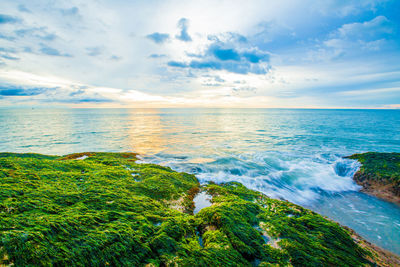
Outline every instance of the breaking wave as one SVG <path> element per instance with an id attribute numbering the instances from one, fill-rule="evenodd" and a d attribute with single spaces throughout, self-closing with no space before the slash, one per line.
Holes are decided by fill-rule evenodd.
<path id="1" fill-rule="evenodd" d="M 266 152 L 249 155 L 239 155 L 226 157 L 204 158 L 196 158 L 188 156 L 176 156 L 160 153 L 150 158 L 144 158 L 143 161 L 161 164 L 168 166 L 179 171 L 183 171 L 195 174 L 201 183 L 212 181 L 219 183 L 231 181 L 235 181 L 240 182 L 249 188 L 262 192 L 270 197 L 278 199 L 284 199 L 299 204 L 308 204 L 316 200 L 323 194 L 333 194 L 348 191 L 357 191 L 360 187 L 353 181 L 352 177 L 359 167 L 359 163 L 353 160 L 345 159 L 338 155 L 320 154 L 312 156 L 298 156 L 289 153 L 271 152 Z"/>

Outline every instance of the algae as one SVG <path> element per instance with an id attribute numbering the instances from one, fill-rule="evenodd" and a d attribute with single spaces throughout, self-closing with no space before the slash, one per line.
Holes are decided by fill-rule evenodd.
<path id="1" fill-rule="evenodd" d="M 399 203 L 400 205 L 400 153 L 389 153 L 367 152 L 368 153 L 355 154 L 348 157 L 348 158 L 357 160 L 362 164 L 359 170 L 354 174 L 354 180 L 363 187 L 365 191 L 372 194 L 392 202 Z"/>
<path id="2" fill-rule="evenodd" d="M 193 199 L 201 187 L 194 175 L 176 172 L 167 167 L 151 164 L 136 164 L 136 153 L 96 153 L 92 152 L 68 155 L 63 157 L 28 154 L 0 153 L 0 265 L 33 266 L 103 266 L 107 265 L 118 266 L 255 266 L 356 266 L 373 265 L 378 255 L 367 247 L 360 246 L 349 231 L 337 224 L 311 211 L 285 201 L 271 199 L 260 193 L 233 182 L 219 185 L 211 183 L 200 189 L 212 196 L 212 205 L 201 209 L 195 216 Z M 83 160 L 75 160 L 87 155 Z"/>

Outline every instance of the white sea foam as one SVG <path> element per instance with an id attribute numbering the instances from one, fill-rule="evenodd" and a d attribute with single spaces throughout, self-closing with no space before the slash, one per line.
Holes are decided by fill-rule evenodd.
<path id="1" fill-rule="evenodd" d="M 214 164 L 203 165 L 200 172 L 195 174 L 201 182 L 213 181 L 219 183 L 230 181 L 237 181 L 252 189 L 260 191 L 273 198 L 284 199 L 301 204 L 309 203 L 318 199 L 321 193 L 334 193 L 348 191 L 355 191 L 360 188 L 352 179 L 353 174 L 357 171 L 359 164 L 355 161 L 339 157 L 331 158 L 325 158 L 319 154 L 314 157 L 296 157 L 286 154 L 280 155 L 276 153 L 272 153 L 272 155 L 266 154 L 264 156 L 256 155 L 252 158 L 241 157 L 241 158 L 218 159 Z"/>

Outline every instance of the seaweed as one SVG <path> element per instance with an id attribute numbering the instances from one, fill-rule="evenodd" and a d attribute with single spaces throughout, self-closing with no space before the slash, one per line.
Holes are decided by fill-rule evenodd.
<path id="1" fill-rule="evenodd" d="M 31 266 L 68 266 L 73 265 L 102 266 L 106 265 L 151 266 L 272 266 L 324 266 L 328 265 L 355 266 L 370 264 L 371 252 L 359 246 L 351 237 L 351 233 L 337 224 L 313 212 L 288 202 L 271 199 L 260 193 L 246 188 L 242 184 L 233 182 L 219 185 L 212 183 L 202 186 L 212 197 L 212 205 L 193 215 L 193 199 L 201 187 L 194 175 L 176 172 L 167 167 L 151 164 L 137 164 L 135 153 L 107 153 L 87 152 L 59 157 L 31 154 L 0 153 L 0 265 Z"/>
<path id="2" fill-rule="evenodd" d="M 358 161 L 362 164 L 358 172 L 354 176 L 355 181 L 367 189 L 377 187 L 379 191 L 379 186 L 389 186 L 383 189 L 389 191 L 395 196 L 400 197 L 400 153 L 388 153 L 370 152 L 365 153 L 352 155 L 347 158 L 359 160 Z M 390 201 L 390 196 L 384 198 Z"/>

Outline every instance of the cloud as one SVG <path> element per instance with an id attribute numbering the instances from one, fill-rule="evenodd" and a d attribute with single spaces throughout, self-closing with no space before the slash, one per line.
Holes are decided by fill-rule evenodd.
<path id="1" fill-rule="evenodd" d="M 359 0 L 351 1 L 321 1 L 313 2 L 311 9 L 316 11 L 321 14 L 326 16 L 330 16 L 335 15 L 340 17 L 344 17 L 350 15 L 354 15 L 359 14 L 366 11 L 370 11 L 376 13 L 379 6 L 386 4 L 387 0 L 365 0 L 357 1 Z"/>
<path id="2" fill-rule="evenodd" d="M 193 40 L 192 39 L 188 33 L 188 23 L 189 21 L 185 18 L 181 18 L 178 22 L 178 27 L 180 30 L 180 34 L 175 36 L 177 37 L 176 38 L 180 40 L 185 42 L 189 42 Z"/>
<path id="3" fill-rule="evenodd" d="M 25 5 L 21 4 L 19 5 L 18 6 L 18 10 L 21 12 L 31 13 L 31 12 L 28 8 L 27 9 Z"/>
<path id="4" fill-rule="evenodd" d="M 164 33 L 160 33 L 157 32 L 150 34 L 145 37 L 147 38 L 158 44 L 162 44 L 163 43 L 169 39 L 169 34 Z"/>
<path id="5" fill-rule="evenodd" d="M 165 54 L 152 54 L 148 56 L 150 57 L 148 58 L 164 58 L 168 56 Z"/>
<path id="6" fill-rule="evenodd" d="M 225 80 L 220 77 L 221 76 L 215 75 L 209 75 L 207 74 L 202 76 L 204 79 L 202 83 L 203 86 L 207 86 L 216 87 L 222 86 L 225 81 Z"/>
<path id="7" fill-rule="evenodd" d="M 0 33 L 0 39 L 2 39 L 10 41 L 14 41 L 16 38 L 12 36 L 6 35 Z"/>
<path id="8" fill-rule="evenodd" d="M 73 83 L 69 81 L 56 78 L 44 77 L 21 72 L 9 72 L 0 72 L 0 96 L 4 99 L 11 98 L 15 101 L 20 100 L 20 101 L 33 100 L 39 103 L 52 103 L 71 104 L 110 103 L 115 102 L 116 94 L 121 92 L 121 90 L 111 89 L 107 90 L 103 89 L 106 93 L 103 95 L 94 89 L 96 88 L 94 87 L 82 84 Z M 107 95 L 107 91 L 114 92 L 114 95 Z M 18 85 L 22 80 L 25 85 Z"/>
<path id="9" fill-rule="evenodd" d="M 110 57 L 110 60 L 117 61 L 121 60 L 123 58 L 121 56 L 113 55 Z"/>
<path id="10" fill-rule="evenodd" d="M 218 59 L 224 61 L 228 60 L 239 61 L 243 59 L 251 63 L 258 63 L 262 61 L 269 62 L 269 54 L 261 51 L 256 48 L 243 49 L 241 52 L 238 51 L 233 48 L 224 48 L 224 46 L 232 44 L 226 44 L 218 42 L 218 43 L 211 45 L 208 49 L 207 53 L 213 56 Z"/>
<path id="11" fill-rule="evenodd" d="M 0 86 L 0 95 L 3 96 L 33 96 L 41 94 L 47 90 L 49 90 L 46 88 L 28 88 L 19 86 L 11 85 Z"/>
<path id="12" fill-rule="evenodd" d="M 223 83 L 221 82 L 225 82 L 226 81 L 219 76 L 214 76 L 215 81 Z"/>
<path id="13" fill-rule="evenodd" d="M 356 57 L 362 54 L 364 57 L 386 48 L 390 48 L 390 40 L 394 32 L 394 24 L 384 16 L 378 16 L 372 19 L 362 22 L 357 22 L 344 24 L 335 30 L 328 34 L 327 38 L 323 40 L 316 50 L 309 52 L 309 59 L 316 61 L 322 60 L 323 61 L 328 61 L 338 59 L 343 59 L 347 57 Z"/>
<path id="14" fill-rule="evenodd" d="M 168 66 L 178 68 L 188 68 L 198 70 L 223 70 L 234 73 L 239 74 L 246 74 L 250 73 L 257 74 L 266 74 L 270 68 L 267 66 L 255 65 L 248 62 L 244 62 L 220 61 L 200 61 L 194 60 L 188 63 L 173 61 L 169 61 L 167 64 Z"/>
<path id="15" fill-rule="evenodd" d="M 358 40 L 374 40 L 385 37 L 393 32 L 393 27 L 389 20 L 384 16 L 377 16 L 371 20 L 360 23 L 360 22 L 345 24 L 341 26 L 338 30 L 331 34 L 332 38 L 336 38 Z"/>
<path id="16" fill-rule="evenodd" d="M 240 61 L 240 57 L 238 52 L 231 48 L 227 49 L 222 48 L 217 45 L 215 45 L 209 48 L 209 52 L 216 58 L 223 61 L 228 60 Z"/>
<path id="17" fill-rule="evenodd" d="M 19 60 L 19 58 L 17 57 L 12 56 L 8 54 L 0 54 L 0 57 L 4 59 L 11 60 Z"/>
<path id="18" fill-rule="evenodd" d="M 257 49 L 251 49 L 246 51 L 245 50 L 242 54 L 242 58 L 243 57 L 248 61 L 252 63 L 258 63 L 263 61 L 268 62 L 269 60 L 269 54 L 265 52 L 260 51 Z"/>
<path id="19" fill-rule="evenodd" d="M 11 16 L 4 14 L 0 14 L 0 24 L 9 24 L 16 23 L 22 21 L 19 18 Z"/>
<path id="20" fill-rule="evenodd" d="M 193 69 L 209 69 L 220 70 L 222 69 L 222 65 L 220 62 L 214 61 L 199 61 L 193 60 L 185 67 L 189 67 Z"/>
<path id="21" fill-rule="evenodd" d="M 0 52 L 14 53 L 17 51 L 13 48 L 8 48 L 0 47 Z"/>
<path id="22" fill-rule="evenodd" d="M 100 47 L 87 47 L 86 50 L 87 51 L 87 55 L 92 56 L 97 56 L 102 54 L 104 52 L 101 50 L 104 50 Z"/>
<path id="23" fill-rule="evenodd" d="M 170 61 L 166 63 L 168 64 L 167 65 L 171 67 L 185 68 L 188 67 L 188 64 L 181 62 L 174 61 Z"/>
<path id="24" fill-rule="evenodd" d="M 191 58 L 195 58 L 188 61 L 174 61 L 174 60 L 167 62 L 168 66 L 176 68 L 186 68 L 198 70 L 223 70 L 234 73 L 241 74 L 253 73 L 254 74 L 266 74 L 269 69 L 269 55 L 267 52 L 261 51 L 247 42 L 243 42 L 243 38 L 237 38 L 238 35 L 233 35 L 231 33 L 227 35 L 223 35 L 223 38 L 213 37 L 209 39 L 214 41 L 206 47 L 204 53 L 196 54 L 186 54 Z"/>
<path id="25" fill-rule="evenodd" d="M 72 57 L 73 56 L 67 53 L 62 53 L 58 50 L 54 48 L 48 46 L 44 44 L 41 44 L 40 52 L 46 55 L 53 56 L 70 57 Z"/>
<path id="26" fill-rule="evenodd" d="M 14 33 L 19 37 L 25 37 L 29 36 L 40 39 L 44 41 L 52 41 L 56 39 L 57 37 L 57 35 L 56 34 L 47 32 L 47 27 L 28 27 L 30 28 L 26 28 L 15 30 Z"/>
<path id="27" fill-rule="evenodd" d="M 86 103 L 108 103 L 115 102 L 111 99 L 110 99 L 99 97 L 98 98 L 94 97 L 83 97 L 81 98 L 62 99 L 55 100 L 60 103 L 69 103 L 73 104 Z"/>
<path id="28" fill-rule="evenodd" d="M 10 54 L 16 54 L 16 50 L 13 48 L 8 48 L 0 47 L 0 58 L 2 58 L 8 60 L 19 60 L 19 58 Z"/>
<path id="29" fill-rule="evenodd" d="M 115 102 L 119 99 L 124 99 L 123 92 L 121 89 L 96 87 L 88 85 L 76 83 L 53 76 L 44 76 L 36 75 L 24 72 L 14 71 L 0 71 L 0 96 L 5 101 L 12 98 L 12 101 L 34 101 L 40 104 L 56 103 L 67 104 L 91 104 L 111 103 Z M 145 93 L 143 96 L 147 96 Z M 28 96 L 30 98 L 24 98 Z"/>
<path id="30" fill-rule="evenodd" d="M 33 49 L 31 47 L 25 46 L 27 47 L 23 47 L 23 51 L 27 53 L 33 53 Z"/>
<path id="31" fill-rule="evenodd" d="M 79 99 L 75 100 L 75 102 L 84 103 L 94 102 L 97 103 L 108 103 L 113 102 L 113 100 L 104 98 L 81 98 L 83 99 Z"/>
<path id="32" fill-rule="evenodd" d="M 248 38 L 238 33 L 230 31 L 226 32 L 210 35 L 207 36 L 207 40 L 211 41 L 212 42 L 220 42 L 231 43 L 244 44 L 248 43 Z"/>
<path id="33" fill-rule="evenodd" d="M 236 80 L 232 82 L 235 84 L 244 84 L 247 82 L 243 80 L 241 80 L 243 81 L 239 80 Z"/>
<path id="34" fill-rule="evenodd" d="M 243 87 L 238 87 L 232 88 L 232 94 L 236 96 L 242 96 L 242 97 L 255 95 L 257 92 L 257 88 L 255 87 L 245 86 Z"/>
<path id="35" fill-rule="evenodd" d="M 202 86 L 214 87 L 218 87 L 222 85 L 218 83 L 202 83 Z"/>
<path id="36" fill-rule="evenodd" d="M 71 8 L 64 9 L 60 9 L 60 13 L 65 16 L 78 16 L 79 14 L 79 8 L 75 7 L 71 7 Z"/>

